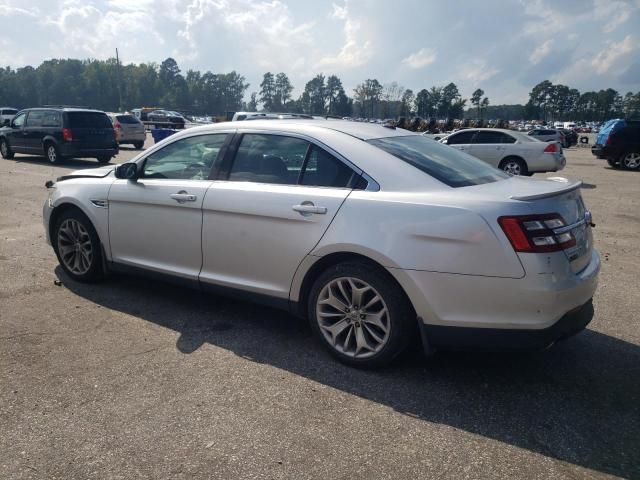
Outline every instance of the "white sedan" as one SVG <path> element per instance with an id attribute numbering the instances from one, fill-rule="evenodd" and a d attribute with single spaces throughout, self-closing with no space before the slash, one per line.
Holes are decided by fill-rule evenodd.
<path id="1" fill-rule="evenodd" d="M 566 163 L 560 142 L 543 142 L 524 134 L 508 130 L 487 128 L 480 128 L 476 129 L 465 129 L 450 135 L 439 141 L 482 160 L 512 175 L 530 175 L 537 172 L 555 172 L 563 169 Z"/>
<path id="2" fill-rule="evenodd" d="M 593 246 L 590 215 L 583 205 L 579 182 L 515 178 L 466 154 L 411 132 L 379 125 L 344 121 L 292 119 L 214 124 L 185 130 L 155 145 L 130 162 L 118 166 L 80 171 L 48 183 L 49 196 L 43 208 L 47 236 L 66 274 L 75 281 L 97 281 L 110 271 L 128 272 L 170 279 L 206 291 L 235 295 L 286 309 L 308 319 L 321 342 L 339 359 L 353 365 L 374 367 L 392 361 L 419 331 L 425 350 L 452 347 L 545 347 L 584 328 L 592 318 L 591 298 L 595 292 L 600 261 Z"/>

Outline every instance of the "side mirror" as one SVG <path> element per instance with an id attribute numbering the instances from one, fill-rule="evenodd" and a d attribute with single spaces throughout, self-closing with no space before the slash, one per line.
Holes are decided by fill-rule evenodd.
<path id="1" fill-rule="evenodd" d="M 128 162 L 130 163 L 125 163 L 117 166 L 115 170 L 115 177 L 119 179 L 134 180 L 138 179 L 138 171 L 137 164 L 132 162 Z"/>

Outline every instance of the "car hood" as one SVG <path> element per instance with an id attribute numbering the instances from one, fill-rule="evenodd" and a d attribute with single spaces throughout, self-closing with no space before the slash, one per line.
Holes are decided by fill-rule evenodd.
<path id="1" fill-rule="evenodd" d="M 58 182 L 74 178 L 103 178 L 109 175 L 115 168 L 113 165 L 108 167 L 103 167 L 92 169 L 88 169 L 78 170 L 62 176 L 57 178 Z"/>

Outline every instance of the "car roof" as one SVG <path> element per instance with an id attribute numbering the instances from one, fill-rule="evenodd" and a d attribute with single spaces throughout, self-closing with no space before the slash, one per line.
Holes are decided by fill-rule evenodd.
<path id="1" fill-rule="evenodd" d="M 63 107 L 47 106 L 42 107 L 33 107 L 21 110 L 21 112 L 31 111 L 38 110 L 49 110 L 69 112 L 84 112 L 101 113 L 105 113 L 104 111 L 100 110 L 86 108 L 76 107 Z"/>
<path id="2" fill-rule="evenodd" d="M 284 130 L 289 129 L 297 131 L 303 130 L 307 127 L 320 128 L 340 132 L 362 140 L 398 136 L 417 135 L 416 133 L 406 130 L 386 127 L 380 124 L 376 124 L 332 119 L 308 119 L 292 118 L 290 119 L 254 120 L 245 121 L 225 122 L 214 124 L 222 128 L 243 128 L 273 130 Z"/>

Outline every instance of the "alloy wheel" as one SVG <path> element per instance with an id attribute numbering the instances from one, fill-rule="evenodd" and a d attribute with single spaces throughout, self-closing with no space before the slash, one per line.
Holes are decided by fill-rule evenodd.
<path id="1" fill-rule="evenodd" d="M 638 169 L 640 166 L 640 153 L 631 152 L 627 154 L 623 157 L 622 164 L 625 168 L 630 169 Z"/>
<path id="2" fill-rule="evenodd" d="M 518 162 L 512 161 L 510 161 L 504 165 L 503 170 L 507 173 L 513 175 L 521 175 L 521 167 Z"/>
<path id="3" fill-rule="evenodd" d="M 47 148 L 47 156 L 48 160 L 52 163 L 56 163 L 57 159 L 57 152 L 55 146 L 51 145 L 50 144 Z"/>
<path id="4" fill-rule="evenodd" d="M 369 284 L 357 278 L 349 277 L 340 277 L 332 280 L 323 287 L 318 297 L 316 305 L 316 318 L 321 331 L 325 338 L 334 349 L 343 354 L 355 358 L 365 358 L 370 357 L 381 351 L 388 342 L 391 329 L 391 323 L 388 309 L 381 295 Z"/>
<path id="5" fill-rule="evenodd" d="M 68 218 L 59 226 L 57 244 L 60 257 L 66 268 L 74 274 L 79 275 L 83 275 L 87 273 L 91 267 L 93 259 L 93 249 L 91 239 L 89 233 L 82 223 L 77 220 L 72 218 Z"/>

